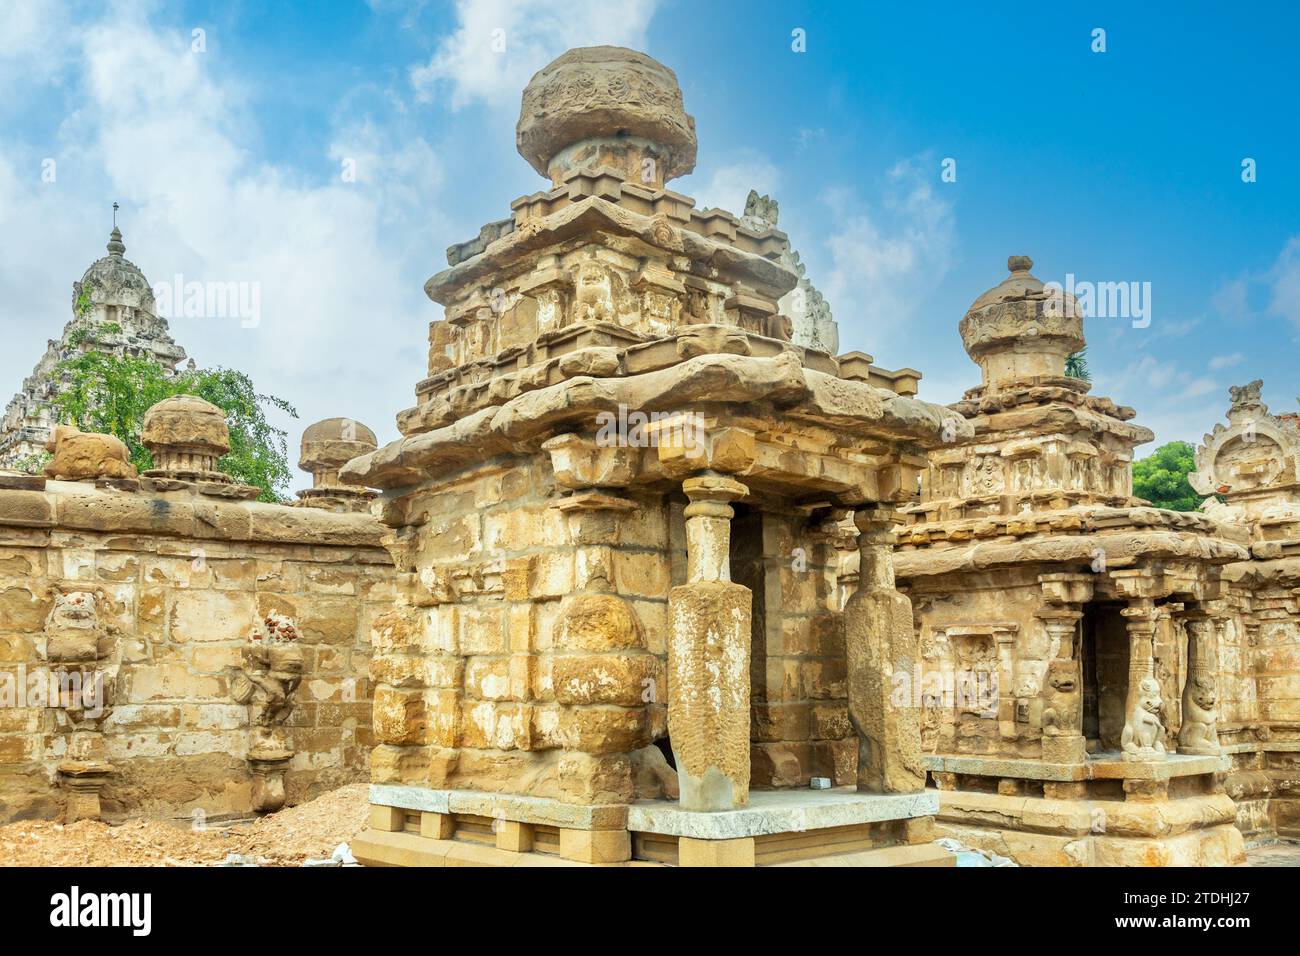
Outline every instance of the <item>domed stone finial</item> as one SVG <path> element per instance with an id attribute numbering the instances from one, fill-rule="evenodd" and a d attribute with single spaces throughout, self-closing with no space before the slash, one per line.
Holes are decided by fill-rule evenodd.
<path id="1" fill-rule="evenodd" d="M 999 284 L 977 298 L 961 321 L 959 329 L 968 354 L 982 368 L 984 389 L 991 391 L 1025 385 L 1039 379 L 1061 379 L 1064 375 L 1066 357 L 1084 346 L 1083 313 L 1072 295 L 1058 285 L 1048 286 L 1030 273 L 1033 263 L 1029 256 L 1013 255 L 1006 261 L 1011 274 Z"/>
<path id="2" fill-rule="evenodd" d="M 140 440 L 153 454 L 155 468 L 145 472 L 145 477 L 229 483 L 233 480 L 218 469 L 218 460 L 230 450 L 229 431 L 224 412 L 212 403 L 193 395 L 175 395 L 155 404 L 145 413 Z"/>
<path id="3" fill-rule="evenodd" d="M 353 458 L 377 450 L 377 438 L 371 429 L 351 418 L 331 418 L 313 424 L 304 431 L 301 442 L 299 467 L 313 475 L 313 488 L 298 491 L 299 505 L 337 511 L 365 511 L 376 494 L 366 489 L 343 485 L 338 478 L 341 467 Z"/>
<path id="4" fill-rule="evenodd" d="M 125 247 L 120 229 L 114 225 L 110 235 L 110 240 L 107 244 L 107 250 L 111 255 L 118 256 L 122 256 L 125 251 Z"/>
<path id="5" fill-rule="evenodd" d="M 695 166 L 697 142 L 693 118 L 685 112 L 680 87 L 672 70 L 643 53 L 619 47 L 601 46 L 571 49 L 538 72 L 524 90 L 517 130 L 517 149 L 533 168 L 559 185 L 567 172 L 584 167 L 608 166 L 620 171 L 629 179 L 657 189 L 670 179 L 691 172 Z"/>

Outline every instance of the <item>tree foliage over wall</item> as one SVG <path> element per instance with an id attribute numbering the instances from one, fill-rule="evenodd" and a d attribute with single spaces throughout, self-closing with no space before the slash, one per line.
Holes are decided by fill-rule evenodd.
<path id="1" fill-rule="evenodd" d="M 1197 511 L 1203 498 L 1191 488 L 1187 476 L 1195 467 L 1193 447 L 1188 442 L 1176 441 L 1161 446 L 1150 456 L 1135 462 L 1133 466 L 1134 495 L 1148 500 L 1158 507 L 1179 511 Z"/>
<path id="2" fill-rule="evenodd" d="M 239 482 L 262 488 L 261 501 L 282 501 L 291 475 L 285 431 L 269 424 L 265 411 L 275 409 L 296 418 L 296 410 L 283 399 L 257 392 L 247 374 L 227 368 L 187 370 L 168 377 L 160 364 L 151 359 L 87 351 L 61 362 L 54 374 L 66 383 L 55 401 L 60 421 L 83 430 L 112 434 L 127 444 L 133 464 L 142 472 L 153 467 L 152 455 L 139 441 L 145 411 L 159 401 L 177 394 L 192 394 L 209 401 L 226 412 L 231 444 L 229 453 L 220 460 L 220 468 Z"/>

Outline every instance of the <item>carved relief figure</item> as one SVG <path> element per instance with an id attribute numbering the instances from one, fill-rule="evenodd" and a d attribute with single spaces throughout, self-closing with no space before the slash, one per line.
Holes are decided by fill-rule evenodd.
<path id="1" fill-rule="evenodd" d="M 98 644 L 101 634 L 98 619 L 95 595 L 85 590 L 54 594 L 54 604 L 46 625 L 46 657 L 51 661 L 72 662 L 95 661 L 98 656 Z"/>
<path id="2" fill-rule="evenodd" d="M 1263 379 L 1256 379 L 1242 386 L 1230 386 L 1229 390 L 1232 406 L 1255 404 L 1260 402 Z"/>
<path id="3" fill-rule="evenodd" d="M 291 619 L 272 612 L 256 624 L 243 651 L 243 666 L 232 675 L 231 688 L 232 697 L 240 704 L 251 704 L 253 708 L 252 722 L 262 728 L 283 724 L 293 707 L 292 697 L 301 681 L 303 673 L 303 651 L 297 644 L 298 634 L 297 627 Z"/>
<path id="4" fill-rule="evenodd" d="M 595 261 L 583 263 L 578 271 L 575 295 L 575 315 L 576 321 L 589 324 L 615 321 L 610 274 Z"/>
<path id="5" fill-rule="evenodd" d="M 1215 677 L 1209 674 L 1191 674 L 1184 689 L 1182 722 L 1179 732 L 1179 750 L 1188 753 L 1207 753 L 1216 754 L 1221 751 L 1217 733 L 1217 690 Z"/>
<path id="6" fill-rule="evenodd" d="M 987 455 L 977 458 L 970 472 L 971 494 L 978 495 L 994 493 L 1003 490 L 1003 479 L 1001 457 L 994 455 Z"/>
<path id="7" fill-rule="evenodd" d="M 1159 683 L 1154 677 L 1144 677 L 1139 684 L 1137 697 L 1122 732 L 1121 745 L 1126 757 L 1145 757 L 1165 753 L 1163 738 L 1164 730 L 1160 715 L 1162 705 Z"/>
<path id="8" fill-rule="evenodd" d="M 1081 699 L 1079 689 L 1079 666 L 1076 660 L 1056 659 L 1049 662 L 1045 707 L 1042 712 L 1042 728 L 1044 736 L 1072 736 L 1081 733 Z"/>

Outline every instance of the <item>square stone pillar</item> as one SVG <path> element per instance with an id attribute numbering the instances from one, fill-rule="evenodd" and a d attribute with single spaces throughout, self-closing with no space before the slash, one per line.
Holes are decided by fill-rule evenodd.
<path id="1" fill-rule="evenodd" d="M 925 774 L 921 752 L 919 689 L 912 686 L 919 672 L 918 643 L 909 599 L 896 590 L 892 557 L 892 509 L 868 506 L 855 512 L 854 521 L 859 532 L 860 568 L 857 590 L 847 601 L 844 613 L 848 675 L 848 701 L 850 721 L 859 738 L 858 791 L 875 793 L 912 793 L 924 790 Z M 895 689 L 902 690 L 895 700 Z"/>
<path id="2" fill-rule="evenodd" d="M 1162 760 L 1166 755 L 1160 686 L 1155 676 L 1153 642 L 1157 624 L 1157 614 L 1151 599 L 1137 599 L 1120 612 L 1126 619 L 1130 645 L 1129 666 L 1129 681 L 1126 702 L 1126 720 L 1121 739 L 1124 760 Z"/>
<path id="3" fill-rule="evenodd" d="M 1048 646 L 1056 649 L 1055 656 L 1049 660 L 1042 714 L 1042 760 L 1051 763 L 1076 764 L 1087 760 L 1086 740 L 1082 730 L 1082 682 L 1081 663 L 1075 650 L 1078 625 L 1083 613 L 1070 607 L 1048 607 L 1037 613 L 1048 636 Z"/>
<path id="4" fill-rule="evenodd" d="M 708 474 L 686 479 L 682 485 L 690 501 L 686 511 L 688 582 L 670 591 L 668 659 L 669 677 L 668 727 L 679 780 L 680 803 L 683 809 L 699 811 L 729 810 L 747 806 L 750 774 L 750 663 L 752 591 L 730 580 L 730 521 L 735 512 L 729 503 L 749 493 L 741 482 L 718 475 Z"/>

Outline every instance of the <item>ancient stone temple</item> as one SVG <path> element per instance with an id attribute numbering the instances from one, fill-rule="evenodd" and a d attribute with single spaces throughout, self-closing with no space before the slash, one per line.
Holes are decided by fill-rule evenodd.
<path id="1" fill-rule="evenodd" d="M 389 864 L 526 863 L 756 864 L 945 862 L 948 855 L 930 841 L 936 796 L 925 792 L 917 711 L 890 707 L 890 674 L 916 663 L 911 608 L 893 584 L 891 506 L 911 494 L 928 449 L 971 438 L 971 425 L 911 396 L 917 378 L 792 341 L 793 323 L 778 304 L 799 285 L 784 236 L 771 221 L 696 206 L 666 184 L 695 166 L 696 134 L 673 72 L 640 52 L 601 46 L 569 51 L 536 74 L 525 90 L 516 136 L 520 153 L 549 183 L 512 203 L 513 214 L 448 250 L 448 266 L 424 286 L 446 313 L 430 325 L 429 376 L 416 385 L 417 404 L 397 416 L 402 439 L 343 465 L 340 481 L 383 490 L 378 506 L 398 573 L 398 600 L 374 629 L 375 732 L 371 828 L 352 845 L 358 860 Z M 863 574 L 847 605 L 840 602 L 837 570 L 845 548 L 860 550 Z"/>
<path id="2" fill-rule="evenodd" d="M 1216 424 L 1196 453 L 1197 470 L 1188 476 L 1194 490 L 1209 497 L 1203 508 L 1248 547 L 1251 559 L 1224 567 L 1229 615 L 1223 631 L 1218 696 L 1232 704 L 1217 722 L 1220 741 L 1234 762 L 1225 786 L 1238 805 L 1237 827 L 1251 840 L 1300 836 L 1300 643 L 1300 415 L 1271 415 L 1261 400 L 1261 380 L 1232 388 L 1227 424 Z M 1203 681 L 1194 686 L 1188 706 L 1213 707 L 1215 686 Z"/>
<path id="3" fill-rule="evenodd" d="M 49 340 L 47 350 L 6 408 L 0 430 L 0 469 L 36 470 L 58 415 L 53 403 L 63 385 L 55 371 L 58 364 L 82 351 L 97 351 L 119 356 L 145 357 L 157 361 L 168 374 L 186 357 L 186 352 L 171 339 L 166 320 L 158 317 L 152 287 L 138 267 L 125 258 L 121 232 L 114 226 L 107 247 L 108 254 L 91 264 L 80 281 L 73 284 L 72 318 L 65 326 L 60 340 Z"/>
<path id="4" fill-rule="evenodd" d="M 917 674 L 902 687 L 921 708 L 926 770 L 941 790 L 940 830 L 1031 865 L 1225 864 L 1241 858 L 1243 842 L 1223 779 L 1231 764 L 1217 736 L 1225 721 L 1235 721 L 1245 703 L 1219 675 L 1238 672 L 1240 645 L 1225 602 L 1224 565 L 1246 558 L 1246 550 L 1208 516 L 1155 509 L 1132 497 L 1131 451 L 1154 436 L 1131 421 L 1134 411 L 1090 394 L 1087 382 L 1063 376 L 1065 358 L 1084 345 L 1082 313 L 1072 298 L 1033 277 L 1029 258 L 1013 256 L 1008 277 L 976 300 L 960 323 L 960 337 L 983 377 L 949 413 L 974 433 L 951 429 L 947 445 L 930 452 L 919 502 L 903 508 L 895 566 L 901 589 L 911 598 L 920 647 Z"/>
<path id="5" fill-rule="evenodd" d="M 371 739 L 370 624 L 392 601 L 393 564 L 380 544 L 381 526 L 372 516 L 258 502 L 259 488 L 240 485 L 220 470 L 230 432 L 221 410 L 196 396 L 178 394 L 147 411 L 141 436 L 157 467 L 137 476 L 121 441 L 56 425 L 44 477 L 0 473 L 0 819 L 175 817 L 193 820 L 265 812 L 365 778 Z"/>

